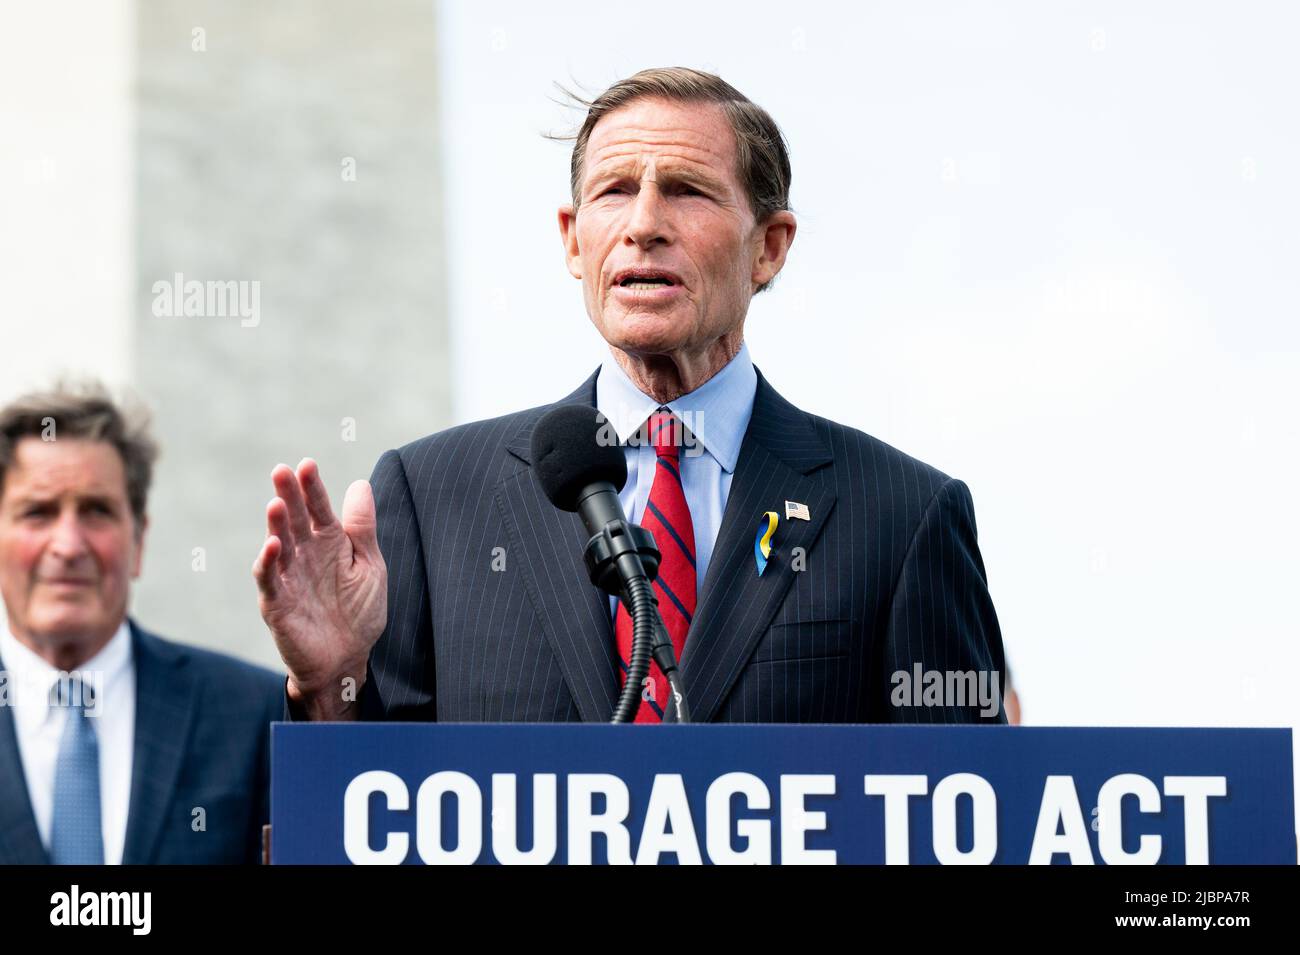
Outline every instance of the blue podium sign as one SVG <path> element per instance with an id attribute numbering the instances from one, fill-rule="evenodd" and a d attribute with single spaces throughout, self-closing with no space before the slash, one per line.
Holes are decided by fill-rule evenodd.
<path id="1" fill-rule="evenodd" d="M 272 729 L 272 862 L 278 864 L 653 863 L 674 864 L 910 863 L 915 864 L 1296 864 L 1291 729 L 1153 729 L 858 725 L 361 724 L 275 724 Z"/>

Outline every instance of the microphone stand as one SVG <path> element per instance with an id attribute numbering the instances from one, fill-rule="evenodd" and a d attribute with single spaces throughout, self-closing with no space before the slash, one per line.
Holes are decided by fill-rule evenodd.
<path id="1" fill-rule="evenodd" d="M 626 679 L 611 721 L 615 723 L 633 722 L 641 701 L 641 685 L 648 673 L 651 658 L 657 663 L 669 682 L 669 703 L 674 712 L 676 722 L 689 722 L 689 712 L 671 639 L 662 620 L 651 584 L 659 568 L 660 554 L 651 532 L 620 517 L 605 523 L 589 541 L 584 551 L 584 558 L 592 583 L 607 593 L 619 596 L 627 607 L 633 624 L 632 650 Z M 613 485 L 606 485 L 605 490 L 614 491 Z"/>

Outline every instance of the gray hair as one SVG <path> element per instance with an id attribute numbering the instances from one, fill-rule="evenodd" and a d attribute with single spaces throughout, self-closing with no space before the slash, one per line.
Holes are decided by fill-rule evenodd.
<path id="1" fill-rule="evenodd" d="M 118 453 L 124 465 L 127 495 L 137 528 L 142 528 L 158 446 L 149 432 L 150 418 L 143 406 L 132 404 L 124 408 L 116 403 L 101 383 L 89 381 L 76 384 L 60 384 L 49 390 L 26 394 L 0 408 L 0 488 L 2 492 L 7 470 L 12 466 L 17 446 L 24 438 L 72 438 L 109 443 Z"/>

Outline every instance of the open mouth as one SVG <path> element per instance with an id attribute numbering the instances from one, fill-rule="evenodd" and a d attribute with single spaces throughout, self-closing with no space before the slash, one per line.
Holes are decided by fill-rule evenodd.
<path id="1" fill-rule="evenodd" d="M 668 287 L 672 287 L 675 283 L 668 279 L 655 277 L 651 278 L 639 277 L 628 277 L 619 283 L 621 287 L 632 289 L 655 289 Z"/>
<path id="2" fill-rule="evenodd" d="M 650 267 L 623 269 L 614 276 L 616 287 L 636 291 L 660 291 L 680 286 L 680 278 L 674 273 L 665 269 Z"/>

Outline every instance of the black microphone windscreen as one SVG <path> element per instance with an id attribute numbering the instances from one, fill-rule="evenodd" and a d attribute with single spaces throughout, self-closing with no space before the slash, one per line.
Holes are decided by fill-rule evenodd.
<path id="1" fill-rule="evenodd" d="M 625 455 L 612 425 L 593 407 L 582 405 L 562 405 L 545 414 L 534 428 L 531 443 L 532 463 L 537 477 L 550 501 L 558 508 L 570 512 L 577 511 L 579 493 L 591 483 L 607 481 L 620 491 L 628 479 Z"/>

